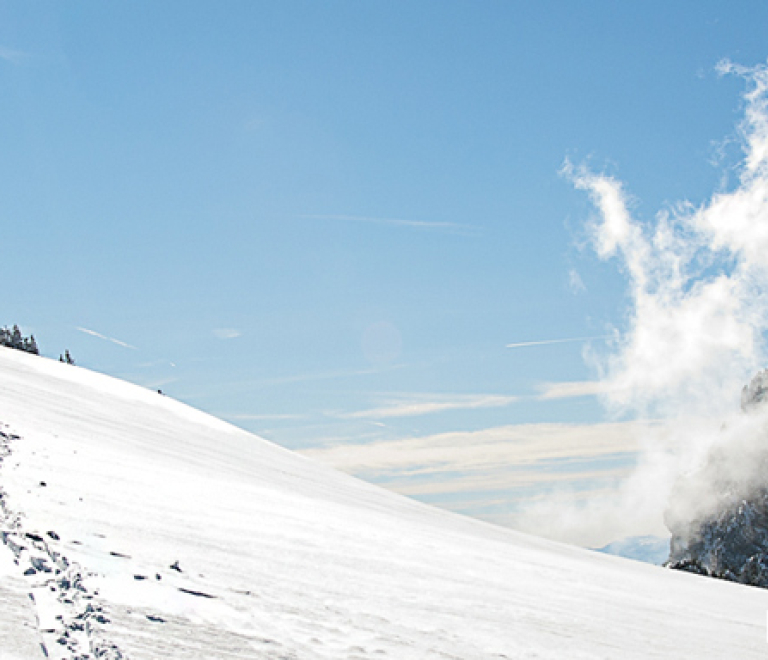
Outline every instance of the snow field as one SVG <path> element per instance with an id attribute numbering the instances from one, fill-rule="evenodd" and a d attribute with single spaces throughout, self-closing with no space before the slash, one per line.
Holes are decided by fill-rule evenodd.
<path id="1" fill-rule="evenodd" d="M 541 540 L 422 505 L 328 469 L 163 396 L 90 371 L 4 349 L 0 353 L 0 419 L 15 438 L 0 470 L 0 483 L 10 509 L 19 513 L 22 532 L 44 539 L 45 549 L 33 540 L 26 549 L 77 568 L 86 597 L 105 622 L 91 614 L 91 637 L 72 635 L 79 653 L 93 653 L 95 640 L 115 656 L 134 659 L 175 658 L 417 659 L 568 658 L 765 658 L 765 624 L 768 592 L 672 571 Z M 42 598 L 51 575 L 36 570 L 37 583 L 23 582 L 26 561 L 0 563 L 0 597 L 15 605 L 2 617 L 29 622 L 33 612 L 42 630 L 58 621 L 74 622 L 80 610 L 62 611 L 60 601 Z M 12 644 L 27 644 L 30 630 L 19 625 Z M 23 607 L 17 597 L 23 584 L 36 598 Z M 47 649 L 56 642 L 39 633 Z"/>

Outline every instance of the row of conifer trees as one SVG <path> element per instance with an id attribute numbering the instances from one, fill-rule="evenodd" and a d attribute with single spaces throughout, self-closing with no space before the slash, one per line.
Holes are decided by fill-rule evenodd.
<path id="1" fill-rule="evenodd" d="M 7 326 L 0 328 L 0 346 L 2 346 L 24 351 L 36 355 L 40 354 L 38 346 L 33 334 L 28 337 L 23 336 L 18 325 L 14 325 L 11 330 Z M 67 349 L 64 354 L 59 357 L 59 361 L 74 365 L 74 361 Z"/>
<path id="2" fill-rule="evenodd" d="M 39 350 L 33 334 L 28 337 L 23 337 L 17 324 L 10 330 L 6 327 L 0 328 L 0 345 L 34 354 L 39 356 Z"/>

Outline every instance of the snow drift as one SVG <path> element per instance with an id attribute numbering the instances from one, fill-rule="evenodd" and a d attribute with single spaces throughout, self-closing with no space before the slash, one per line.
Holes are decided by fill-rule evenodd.
<path id="1" fill-rule="evenodd" d="M 531 537 L 419 504 L 329 469 L 161 395 L 87 370 L 0 348 L 0 457 L 0 532 L 0 655 L 4 658 L 162 658 L 427 659 L 558 658 L 764 658 L 766 591 L 620 559 Z"/>

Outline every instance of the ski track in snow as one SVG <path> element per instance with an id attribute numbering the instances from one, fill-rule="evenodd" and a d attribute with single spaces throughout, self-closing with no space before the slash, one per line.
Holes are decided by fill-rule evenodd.
<path id="1" fill-rule="evenodd" d="M 28 594 L 35 611 L 43 656 L 57 660 L 89 660 L 97 658 L 108 660 L 122 660 L 127 658 L 116 645 L 109 641 L 108 626 L 110 619 L 97 595 L 87 587 L 87 575 L 77 563 L 71 562 L 55 548 L 59 538 L 55 531 L 30 530 L 25 527 L 23 512 L 14 510 L 0 479 L 0 539 L 13 555 L 18 574 L 26 581 L 29 590 Z M 23 440 L 20 436 L 10 432 L 5 424 L 0 431 L 0 478 L 12 453 L 12 444 Z"/>

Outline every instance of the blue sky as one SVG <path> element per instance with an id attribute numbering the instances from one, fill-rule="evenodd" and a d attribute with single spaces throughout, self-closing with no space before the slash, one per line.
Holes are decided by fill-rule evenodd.
<path id="1" fill-rule="evenodd" d="M 634 213 L 642 222 L 678 199 L 700 204 L 721 185 L 738 155 L 736 138 L 745 81 L 715 71 L 722 58 L 749 66 L 766 62 L 768 9 L 764 2 L 440 2 L 54 2 L 0 3 L 0 219 L 3 229 L 3 319 L 35 334 L 44 354 L 55 356 L 68 347 L 78 363 L 164 392 L 274 440 L 424 499 L 504 523 L 522 501 L 566 481 L 571 493 L 607 488 L 626 475 L 636 447 L 595 398 L 595 372 L 584 358 L 585 347 L 604 350 L 601 338 L 507 348 L 511 344 L 603 336 L 627 322 L 626 280 L 620 267 L 595 258 L 584 227 L 593 212 L 590 199 L 561 172 L 566 159 L 627 181 Z M 439 441 L 419 468 L 341 451 L 351 444 L 407 453 L 424 438 L 447 438 L 470 451 L 434 475 L 446 447 Z M 490 455 L 493 475 L 469 479 L 468 464 Z"/>

